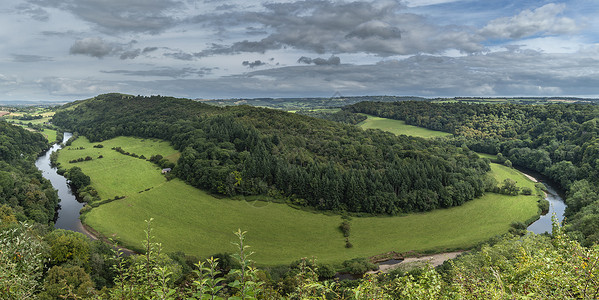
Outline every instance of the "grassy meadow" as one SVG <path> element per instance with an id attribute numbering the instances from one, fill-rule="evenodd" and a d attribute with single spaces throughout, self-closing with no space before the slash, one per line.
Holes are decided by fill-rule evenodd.
<path id="1" fill-rule="evenodd" d="M 441 137 L 451 135 L 450 133 L 432 130 L 425 128 L 415 126 L 406 124 L 405 121 L 383 118 L 370 115 L 367 115 L 368 118 L 362 122 L 358 124 L 361 128 L 366 129 L 379 129 L 393 133 L 397 135 L 403 134 L 406 135 L 426 138 Z"/>
<path id="2" fill-rule="evenodd" d="M 536 196 L 509 196 L 489 194 L 469 202 L 460 207 L 394 217 L 354 217 L 351 222 L 350 242 L 355 246 L 349 249 L 345 248 L 345 240 L 338 227 L 342 220 L 339 215 L 330 215 L 295 209 L 283 204 L 260 201 L 248 201 L 214 197 L 177 179 L 167 181 L 158 167 L 147 161 L 118 153 L 110 148 L 118 146 L 129 152 L 148 157 L 158 154 L 175 159 L 179 153 L 166 142 L 157 140 L 120 137 L 102 142 L 103 148 L 93 148 L 97 143 L 89 143 L 85 138 L 81 137 L 70 146 L 60 151 L 59 160 L 63 168 L 78 166 L 91 177 L 92 183 L 103 199 L 123 196 L 127 198 L 100 205 L 83 216 L 84 222 L 107 237 L 114 238 L 126 247 L 139 248 L 144 237 L 145 219 L 154 218 L 154 235 L 166 251 L 182 251 L 188 254 L 204 257 L 217 253 L 236 251 L 231 243 L 235 238 L 232 233 L 239 228 L 248 232 L 247 243 L 256 254 L 253 258 L 261 265 L 285 264 L 302 257 L 317 257 L 319 261 L 335 263 L 357 257 L 366 257 L 390 251 L 440 251 L 448 249 L 466 248 L 495 235 L 505 233 L 512 221 L 525 221 L 537 213 Z M 492 168 L 493 175 L 500 181 L 508 177 L 517 181 L 519 186 L 533 186 L 532 182 L 516 171 L 503 166 L 494 164 Z M 67 161 L 90 155 L 94 160 L 71 164 Z"/>

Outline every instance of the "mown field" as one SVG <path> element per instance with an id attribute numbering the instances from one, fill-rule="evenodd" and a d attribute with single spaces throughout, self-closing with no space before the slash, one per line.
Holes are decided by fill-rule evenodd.
<path id="1" fill-rule="evenodd" d="M 425 128 L 409 125 L 403 121 L 390 119 L 367 115 L 368 117 L 366 120 L 358 124 L 361 128 L 366 129 L 379 129 L 393 133 L 397 135 L 403 134 L 405 135 L 421 137 L 425 138 L 440 137 L 451 135 L 452 134 L 444 132 L 431 130 Z"/>
<path id="2" fill-rule="evenodd" d="M 114 238 L 125 246 L 138 248 L 144 238 L 145 220 L 154 218 L 154 235 L 167 251 L 179 251 L 203 257 L 222 252 L 233 252 L 234 231 L 240 228 L 248 232 L 246 241 L 256 253 L 254 259 L 261 265 L 285 264 L 302 257 L 317 257 L 319 261 L 335 263 L 357 257 L 366 257 L 390 251 L 405 252 L 465 248 L 507 231 L 512 221 L 525 221 L 537 213 L 536 196 L 509 196 L 490 194 L 459 207 L 397 217 L 354 217 L 351 222 L 351 233 L 350 238 L 353 248 L 345 249 L 345 240 L 338 227 L 342 220 L 340 216 L 309 212 L 292 208 L 286 205 L 261 201 L 254 202 L 216 198 L 177 179 L 167 181 L 158 167 L 147 161 L 118 153 L 109 148 L 119 146 L 129 152 L 148 157 L 157 154 L 176 159 L 178 153 L 164 141 L 124 137 L 102 142 L 104 148 L 96 148 L 84 138 L 79 138 L 68 148 L 60 151 L 59 161 L 64 168 L 78 166 L 91 177 L 93 185 L 104 199 L 122 196 L 127 198 L 105 204 L 93 209 L 84 216 L 84 222 L 108 237 Z M 519 173 L 500 165 L 493 165 L 493 175 L 500 181 L 507 177 L 517 180 L 519 186 L 533 186 L 532 182 Z M 91 161 L 68 164 L 69 160 L 87 156 L 94 157 Z M 99 154 L 105 158 L 98 159 Z"/>

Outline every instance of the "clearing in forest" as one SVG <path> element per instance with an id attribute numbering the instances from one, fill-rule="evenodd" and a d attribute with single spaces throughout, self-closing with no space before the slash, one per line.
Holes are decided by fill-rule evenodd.
<path id="1" fill-rule="evenodd" d="M 358 124 L 361 128 L 366 129 L 378 129 L 390 132 L 399 135 L 403 134 L 404 135 L 420 137 L 424 138 L 441 137 L 450 135 L 452 134 L 440 131 L 431 130 L 426 128 L 424 128 L 406 124 L 405 121 L 383 118 L 370 115 L 367 115 L 368 118 L 362 122 Z"/>

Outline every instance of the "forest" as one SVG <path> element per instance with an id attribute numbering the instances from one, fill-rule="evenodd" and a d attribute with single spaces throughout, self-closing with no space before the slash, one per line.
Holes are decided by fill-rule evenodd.
<path id="1" fill-rule="evenodd" d="M 549 177 L 557 183 L 567 192 L 566 231 L 585 245 L 591 245 L 599 242 L 599 192 L 597 188 L 599 181 L 599 106 L 587 104 L 558 104 L 542 105 L 446 103 L 438 104 L 424 101 L 418 102 L 409 101 L 396 103 L 364 102 L 343 108 L 347 112 L 362 113 L 404 121 L 408 124 L 451 133 L 455 135 L 449 141 L 455 145 L 463 145 L 473 150 L 497 155 L 501 162 L 531 169 Z"/>
<path id="2" fill-rule="evenodd" d="M 441 198 L 442 191 L 481 193 L 492 185 L 485 176 L 490 165 L 469 149 L 497 154 L 500 160 L 543 172 L 567 188 L 570 219 L 564 228 L 555 222 L 552 235 L 536 235 L 514 230 L 501 237 L 495 237 L 459 257 L 436 268 L 425 265 L 415 265 L 388 273 L 361 276 L 374 266 L 365 259 L 349 260 L 338 266 L 319 263 L 317 259 L 299 258 L 288 265 L 256 269 L 246 238 L 253 234 L 239 230 L 230 236 L 237 250 L 232 254 L 220 253 L 208 258 L 197 258 L 178 253 L 165 253 L 153 236 L 153 220 L 148 220 L 142 254 L 126 256 L 119 250 L 75 232 L 49 229 L 58 199 L 55 192 L 33 165 L 34 159 L 50 145 L 41 135 L 0 121 L 0 201 L 0 298 L 5 299 L 517 299 L 596 299 L 599 295 L 599 250 L 592 245 L 596 190 L 595 162 L 596 111 L 594 106 L 562 105 L 533 107 L 513 105 L 434 104 L 423 102 L 403 102 L 387 106 L 377 103 L 362 103 L 346 108 L 341 118 L 355 119 L 350 113 L 364 113 L 403 120 L 411 124 L 453 133 L 454 137 L 441 141 L 395 136 L 378 131 L 363 131 L 350 126 L 271 110 L 247 107 L 218 108 L 186 100 L 163 97 L 128 97 L 112 94 L 68 105 L 55 118 L 55 122 L 97 142 L 120 134 L 169 140 L 184 153 L 173 172 L 188 182 L 216 193 L 227 194 L 279 193 L 315 207 L 336 210 L 314 200 L 320 197 L 346 197 L 348 186 L 357 185 L 350 193 L 368 192 L 369 179 L 400 174 L 397 182 L 407 181 L 404 185 L 374 186 L 400 203 L 396 212 L 432 209 L 435 205 L 443 207 L 442 199 L 451 199 L 456 206 L 467 198 Z M 374 199 L 356 203 L 340 201 L 340 209 L 364 211 Z M 332 179 L 344 189 L 325 195 L 310 195 L 331 186 L 317 185 Z M 404 187 L 410 190 L 420 188 L 422 205 L 401 194 Z M 340 268 L 359 277 L 355 280 L 340 280 L 332 278 Z M 275 179 L 277 175 L 289 176 L 285 185 Z M 438 193 L 437 202 L 428 202 L 434 193 Z"/>
<path id="3" fill-rule="evenodd" d="M 0 218 L 4 218 L 8 214 L 12 215 L 19 221 L 32 220 L 41 224 L 47 224 L 52 223 L 59 200 L 55 190 L 51 186 L 50 182 L 43 178 L 34 164 L 38 154 L 50 147 L 45 138 L 39 134 L 28 131 L 20 127 L 10 125 L 0 120 Z"/>
<path id="4" fill-rule="evenodd" d="M 226 196 L 240 195 L 267 195 L 284 198 L 296 205 L 331 211 L 392 215 L 460 205 L 495 188 L 497 184 L 485 174 L 490 170 L 488 162 L 469 150 L 440 142 L 390 134 L 380 131 L 365 131 L 352 126 L 269 109 L 246 106 L 216 107 L 190 100 L 156 96 L 148 97 L 125 96 L 120 94 L 107 94 L 74 104 L 57 112 L 53 119 L 54 124 L 88 138 L 92 143 L 123 135 L 167 140 L 182 153 L 172 173 L 195 187 Z"/>

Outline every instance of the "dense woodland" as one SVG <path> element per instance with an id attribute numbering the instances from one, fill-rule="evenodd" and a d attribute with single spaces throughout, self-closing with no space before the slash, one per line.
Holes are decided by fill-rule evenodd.
<path id="1" fill-rule="evenodd" d="M 43 178 L 34 164 L 35 160 L 40 153 L 50 146 L 42 135 L 28 131 L 20 127 L 10 125 L 4 121 L 0 121 L 0 211 L 0 219 L 6 214 L 10 212 L 20 221 L 32 220 L 42 224 L 47 224 L 53 221 L 57 205 L 59 201 L 56 192 L 52 187 L 49 181 Z"/>
<path id="2" fill-rule="evenodd" d="M 540 105 L 440 103 L 422 102 L 398 102 L 394 103 L 364 102 L 347 107 L 345 112 L 364 113 L 389 118 L 403 120 L 409 124 L 452 133 L 454 137 L 448 141 L 456 145 L 465 145 L 472 150 L 499 155 L 500 161 L 534 170 L 547 176 L 562 186 L 567 192 L 567 230 L 587 245 L 599 242 L 599 151 L 599 106 L 587 104 L 562 104 Z"/>
<path id="3" fill-rule="evenodd" d="M 327 210 L 385 214 L 394 214 L 455 206 L 479 196 L 497 185 L 486 174 L 490 169 L 489 164 L 469 150 L 439 142 L 403 136 L 399 137 L 380 131 L 365 131 L 352 126 L 269 109 L 241 106 L 220 108 L 189 100 L 156 96 L 148 97 L 136 97 L 117 94 L 108 94 L 74 104 L 67 109 L 57 112 L 53 120 L 56 125 L 75 131 L 93 141 L 100 141 L 118 136 L 154 137 L 169 141 L 183 153 L 172 173 L 196 187 L 228 196 L 265 194 L 276 198 L 283 197 L 298 205 Z"/>
<path id="4" fill-rule="evenodd" d="M 492 239 L 468 253 L 435 269 L 425 265 L 414 265 L 398 269 L 388 274 L 370 275 L 356 281 L 332 280 L 336 269 L 359 275 L 373 267 L 365 258 L 348 261 L 339 266 L 321 264 L 316 260 L 300 259 L 286 266 L 257 269 L 245 242 L 246 233 L 239 231 L 231 236 L 238 249 L 234 255 L 218 254 L 207 260 L 186 256 L 181 253 L 163 253 L 159 243 L 152 238 L 152 226 L 149 220 L 144 244 L 145 254 L 127 256 L 99 241 L 92 242 L 82 234 L 63 230 L 48 231 L 42 224 L 47 224 L 50 218 L 36 218 L 49 198 L 56 200 L 54 191 L 33 166 L 34 157 L 49 146 L 40 135 L 0 121 L 1 160 L 0 177 L 0 282 L 0 299 L 531 299 L 597 299 L 599 295 L 599 252 L 597 247 L 584 247 L 554 223 L 552 236 L 511 234 Z M 368 159 L 367 150 L 355 148 L 354 159 L 331 155 L 314 150 L 322 141 L 309 140 L 324 136 L 340 143 L 353 136 L 375 154 L 379 151 L 393 150 L 392 161 L 409 158 L 404 167 L 415 167 L 412 161 L 443 166 L 469 166 L 470 171 L 482 175 L 489 166 L 466 149 L 487 145 L 486 138 L 468 139 L 459 136 L 450 141 L 459 147 L 445 146 L 441 143 L 393 136 L 376 131 L 365 132 L 343 125 L 259 109 L 223 109 L 194 104 L 182 100 L 141 98 L 142 104 L 165 105 L 164 110 L 157 108 L 155 118 L 143 119 L 149 109 L 130 106 L 123 108 L 148 126 L 145 132 L 131 120 L 104 103 L 89 114 L 72 107 L 73 111 L 58 117 L 64 122 L 97 140 L 123 134 L 161 137 L 176 143 L 188 157 L 176 167 L 188 165 L 194 169 L 204 165 L 215 168 L 213 176 L 222 169 L 234 182 L 225 193 L 247 193 L 247 166 L 262 167 L 260 159 L 249 154 L 251 150 L 284 157 L 288 168 L 310 168 L 324 162 L 334 170 L 350 172 L 371 172 L 369 168 L 357 166 L 361 160 L 375 172 L 388 166 Z M 569 198 L 593 199 L 595 179 L 589 177 L 574 177 L 569 187 Z M 97 129 L 88 128 L 69 118 L 73 112 L 98 126 L 102 120 L 111 126 Z M 570 161 L 575 170 L 583 169 L 586 155 L 592 155 L 585 150 L 579 159 Z M 263 182 L 267 192 L 286 192 L 266 182 L 265 177 L 249 177 Z M 497 140 L 497 151 L 505 151 L 504 135 L 492 138 Z M 594 203 L 569 202 L 581 205 L 575 210 L 582 212 Z M 174 116 L 169 114 L 169 106 L 185 108 Z M 293 156 L 282 144 L 296 151 L 304 151 L 302 157 Z M 444 176 L 465 178 L 453 169 Z M 359 146 L 349 142 L 337 150 Z M 548 169 L 556 163 L 550 152 Z M 97 105 L 94 101 L 89 101 L 80 107 Z M 227 169 L 228 160 L 238 163 Z M 276 122 L 282 122 L 284 128 L 275 128 Z M 503 159 L 513 159 L 508 150 Z M 522 133 L 515 129 L 514 141 Z M 179 170 L 178 176 L 185 176 L 187 171 Z M 398 144 L 399 150 L 384 143 Z M 260 120 L 267 113 L 272 119 Z M 124 122 L 119 124 L 116 117 L 123 117 Z M 528 144 L 531 151 L 541 149 Z M 584 118 L 573 123 L 584 124 Z M 530 138 L 525 141 L 531 143 L 536 139 Z M 558 145 L 570 139 L 563 138 Z M 449 158 L 450 164 L 442 163 Z M 177 133 L 182 128 L 189 130 Z M 27 221 L 29 225 L 17 221 Z"/>

